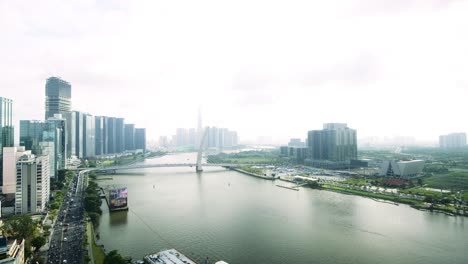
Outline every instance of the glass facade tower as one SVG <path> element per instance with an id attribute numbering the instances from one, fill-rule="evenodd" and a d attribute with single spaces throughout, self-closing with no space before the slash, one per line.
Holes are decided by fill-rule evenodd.
<path id="1" fill-rule="evenodd" d="M 6 98 L 0 97 L 0 183 L 3 187 L 3 147 L 14 147 L 14 133 L 12 117 L 12 100 Z"/>

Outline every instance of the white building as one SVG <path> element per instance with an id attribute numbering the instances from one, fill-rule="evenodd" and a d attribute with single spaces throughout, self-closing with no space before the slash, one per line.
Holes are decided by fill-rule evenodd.
<path id="1" fill-rule="evenodd" d="M 14 195 L 16 191 L 16 166 L 17 162 L 21 156 L 25 155 L 31 155 L 31 150 L 26 151 L 24 147 L 5 147 L 3 150 L 3 187 L 2 192 L 7 195 Z"/>
<path id="2" fill-rule="evenodd" d="M 59 166 L 59 162 L 56 158 L 55 154 L 57 153 L 56 150 L 55 142 L 51 141 L 45 141 L 43 142 L 39 142 L 39 145 L 41 150 L 41 154 L 49 156 L 49 165 L 50 167 L 49 172 L 50 178 L 55 179 L 57 179 L 58 175 Z"/>
<path id="3" fill-rule="evenodd" d="M 424 166 L 425 162 L 422 160 L 400 161 L 392 160 L 388 160 L 383 162 L 379 172 L 379 176 L 385 176 L 396 177 L 407 178 L 414 177 L 422 173 Z"/>
<path id="4" fill-rule="evenodd" d="M 48 156 L 41 156 L 37 157 L 34 155 L 30 154 L 28 155 L 24 155 L 19 158 L 16 168 L 16 182 L 15 205 L 15 214 L 39 213 L 44 211 L 49 200 L 50 188 L 50 165 Z"/>

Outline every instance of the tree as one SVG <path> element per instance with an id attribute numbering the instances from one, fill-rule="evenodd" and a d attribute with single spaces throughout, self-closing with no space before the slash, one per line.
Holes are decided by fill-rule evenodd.
<path id="1" fill-rule="evenodd" d="M 62 182 L 63 181 L 65 180 L 65 175 L 66 177 L 67 170 L 58 170 L 58 181 Z"/>
<path id="2" fill-rule="evenodd" d="M 31 263 L 36 263 L 41 264 L 45 263 L 44 258 L 40 256 L 34 256 Z"/>
<path id="3" fill-rule="evenodd" d="M 92 222 L 94 226 L 97 226 L 99 222 L 99 214 L 94 212 L 90 212 L 89 214 L 88 212 L 88 216 L 91 218 L 91 222 Z"/>
<path id="4" fill-rule="evenodd" d="M 37 236 L 31 240 L 31 246 L 35 248 L 35 252 L 37 252 L 40 248 L 46 244 L 46 238 L 42 236 Z"/>
<path id="5" fill-rule="evenodd" d="M 113 250 L 106 254 L 103 264 L 131 264 L 131 259 L 129 258 L 125 258 L 120 255 L 117 250 Z"/>
<path id="6" fill-rule="evenodd" d="M 36 223 L 32 220 L 31 216 L 25 215 L 21 215 L 17 216 L 13 216 L 4 221 L 3 225 L 0 229 L 6 235 L 16 239 L 23 239 L 23 237 L 27 241 L 32 238 L 36 229 Z"/>

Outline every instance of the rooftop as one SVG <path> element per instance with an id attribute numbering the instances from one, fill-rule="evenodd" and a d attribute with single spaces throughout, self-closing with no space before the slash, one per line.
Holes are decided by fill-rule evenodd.
<path id="1" fill-rule="evenodd" d="M 146 261 L 151 264 L 196 264 L 195 262 L 191 260 L 175 249 L 168 249 L 170 250 L 161 251 L 155 254 L 147 255 L 145 258 Z"/>

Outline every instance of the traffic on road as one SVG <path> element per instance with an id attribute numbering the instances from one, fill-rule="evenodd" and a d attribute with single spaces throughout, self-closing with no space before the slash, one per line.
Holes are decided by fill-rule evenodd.
<path id="1" fill-rule="evenodd" d="M 63 263 L 78 264 L 84 263 L 83 239 L 85 230 L 84 223 L 84 204 L 85 178 L 85 172 L 77 172 L 72 181 L 65 196 L 54 224 L 48 253 L 47 262 L 49 264 L 59 264 Z"/>

